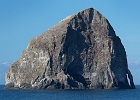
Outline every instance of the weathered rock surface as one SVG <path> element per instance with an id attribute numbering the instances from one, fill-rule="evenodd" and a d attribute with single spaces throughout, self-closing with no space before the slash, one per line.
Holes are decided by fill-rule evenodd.
<path id="1" fill-rule="evenodd" d="M 14 88 L 19 89 L 86 89 L 84 88 L 93 89 L 112 89 L 117 88 L 122 89 L 135 88 L 132 75 L 128 68 L 126 54 L 124 47 L 121 42 L 120 37 L 116 36 L 115 32 L 110 24 L 107 19 L 103 16 L 97 11 L 92 8 L 90 8 L 79 12 L 79 13 L 69 16 L 61 21 L 55 26 L 49 29 L 45 32 L 30 41 L 28 45 L 27 49 L 22 52 L 20 59 L 14 62 L 6 74 L 6 84 L 5 89 L 12 89 Z M 129 86 L 128 77 L 130 80 L 130 84 Z"/>

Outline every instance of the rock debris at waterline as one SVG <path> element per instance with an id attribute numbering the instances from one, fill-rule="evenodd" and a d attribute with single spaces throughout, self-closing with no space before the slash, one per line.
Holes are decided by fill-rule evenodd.
<path id="1" fill-rule="evenodd" d="M 92 8 L 89 8 L 72 15 L 62 20 L 56 25 L 49 29 L 45 32 L 30 41 L 28 45 L 26 50 L 23 51 L 19 60 L 15 61 L 7 72 L 5 77 L 6 83 L 5 89 L 64 89 L 131 89 L 135 88 L 132 75 L 128 68 L 126 54 L 125 49 L 121 42 L 120 37 L 116 36 L 115 32 L 110 24 L 107 19 L 96 10 Z"/>

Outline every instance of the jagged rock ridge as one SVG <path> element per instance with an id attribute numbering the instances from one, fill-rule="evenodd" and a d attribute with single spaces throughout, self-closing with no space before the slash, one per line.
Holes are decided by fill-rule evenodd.
<path id="1" fill-rule="evenodd" d="M 69 16 L 61 21 L 56 25 L 40 35 L 30 41 L 27 48 L 22 53 L 20 59 L 13 63 L 10 68 L 6 74 L 6 89 L 11 89 L 15 88 L 22 89 L 86 89 L 84 88 L 93 89 L 105 89 L 120 88 L 122 89 L 135 88 L 132 75 L 128 68 L 126 54 L 124 47 L 121 42 L 120 37 L 116 36 L 115 32 L 110 24 L 106 18 L 93 8 L 89 8 L 79 12 L 79 13 Z M 129 86 L 128 77 L 130 80 L 130 84 Z"/>

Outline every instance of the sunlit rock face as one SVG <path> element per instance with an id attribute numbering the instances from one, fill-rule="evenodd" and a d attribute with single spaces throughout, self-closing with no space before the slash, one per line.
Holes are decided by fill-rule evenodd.
<path id="1" fill-rule="evenodd" d="M 120 37 L 116 36 L 115 32 L 110 24 L 106 18 L 93 8 L 89 8 L 79 12 L 66 18 L 62 20 L 56 25 L 49 29 L 45 32 L 31 40 L 28 45 L 25 51 L 23 51 L 19 60 L 15 61 L 7 72 L 5 77 L 6 83 L 5 89 L 124 89 L 135 88 L 132 75 L 128 68 L 126 54 L 124 47 L 121 42 Z M 129 83 L 128 77 L 130 80 L 130 86 Z"/>

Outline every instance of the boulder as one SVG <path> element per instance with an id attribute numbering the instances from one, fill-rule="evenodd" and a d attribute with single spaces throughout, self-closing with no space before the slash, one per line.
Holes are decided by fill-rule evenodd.
<path id="1" fill-rule="evenodd" d="M 92 8 L 88 8 L 77 13 L 69 16 L 62 20 L 56 25 L 50 28 L 45 32 L 34 38 L 29 42 L 27 47 L 22 53 L 19 60 L 15 61 L 7 72 L 5 77 L 6 83 L 5 89 L 13 89 L 14 87 L 20 89 L 126 89 L 135 88 L 132 75 L 128 68 L 126 54 L 125 49 L 121 42 L 120 38 L 116 35 L 114 30 L 107 19 L 101 14 L 96 10 Z"/>

